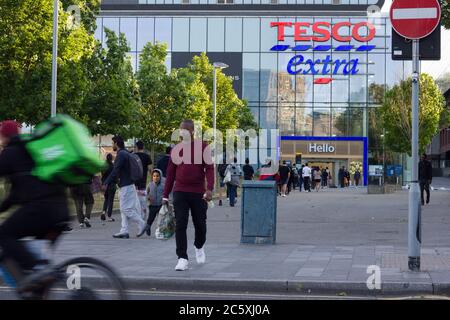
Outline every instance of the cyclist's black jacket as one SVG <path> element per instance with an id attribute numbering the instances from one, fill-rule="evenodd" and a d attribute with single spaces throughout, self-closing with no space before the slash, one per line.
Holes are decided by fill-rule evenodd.
<path id="1" fill-rule="evenodd" d="M 11 185 L 9 196 L 0 206 L 0 212 L 6 210 L 12 205 L 20 205 L 32 203 L 66 203 L 66 188 L 61 185 L 57 185 L 46 183 L 31 175 L 31 172 L 34 166 L 34 162 L 21 141 L 18 136 L 12 138 L 9 144 L 0 153 L 0 177 L 7 177 Z"/>

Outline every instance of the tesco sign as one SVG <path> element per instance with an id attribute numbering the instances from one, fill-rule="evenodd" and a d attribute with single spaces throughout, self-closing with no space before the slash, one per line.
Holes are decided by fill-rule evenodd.
<path id="1" fill-rule="evenodd" d="M 340 22 L 332 25 L 330 22 L 320 21 L 315 23 L 303 22 L 271 22 L 269 26 L 277 28 L 277 39 L 279 43 L 271 48 L 271 51 L 286 51 L 290 49 L 295 52 L 311 50 L 315 52 L 327 52 L 331 51 L 340 52 L 348 52 L 354 50 L 361 53 L 371 51 L 377 46 L 366 44 L 375 38 L 376 34 L 376 29 L 374 25 L 369 22 L 360 22 L 356 23 L 346 22 Z M 307 75 L 356 75 L 359 71 L 359 59 L 337 59 L 333 60 L 330 53 L 322 59 L 308 59 L 302 54 L 295 54 L 289 61 L 287 67 L 288 73 L 294 75 L 300 74 Z M 307 44 L 307 45 L 298 44 L 294 46 L 282 44 L 286 37 L 286 28 L 293 28 L 293 38 L 297 43 L 306 42 L 314 42 L 319 43 L 316 45 Z M 314 84 L 329 84 L 334 78 L 316 78 Z M 331 45 L 322 45 L 331 39 L 343 44 L 334 47 Z M 362 44 L 360 45 L 348 45 L 353 40 Z"/>
<path id="2" fill-rule="evenodd" d="M 369 42 L 375 37 L 376 31 L 375 27 L 370 22 L 361 22 L 353 25 L 351 22 L 340 22 L 332 26 L 330 22 L 317 22 L 312 24 L 307 22 L 298 22 L 294 23 L 290 22 L 271 22 L 271 27 L 278 27 L 278 41 L 285 41 L 285 27 L 294 28 L 294 41 L 306 41 L 325 42 L 331 39 L 331 37 L 335 40 L 341 42 L 349 42 L 353 39 L 360 42 Z M 340 31 L 342 28 L 346 28 L 350 30 L 351 36 L 345 36 L 341 35 Z M 362 29 L 368 29 L 367 36 L 361 36 L 359 32 Z M 306 34 L 310 28 L 315 35 L 306 36 Z"/>

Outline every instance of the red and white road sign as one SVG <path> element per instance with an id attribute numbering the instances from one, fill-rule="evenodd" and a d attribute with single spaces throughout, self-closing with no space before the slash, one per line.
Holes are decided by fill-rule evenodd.
<path id="1" fill-rule="evenodd" d="M 438 0 L 394 0 L 391 7 L 390 14 L 390 18 L 393 28 L 399 35 L 409 39 L 420 39 L 426 37 L 432 33 L 439 24 L 441 15 L 441 9 Z"/>

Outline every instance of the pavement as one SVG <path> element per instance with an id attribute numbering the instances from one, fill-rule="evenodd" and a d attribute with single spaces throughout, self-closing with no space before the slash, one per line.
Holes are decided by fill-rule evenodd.
<path id="1" fill-rule="evenodd" d="M 151 237 L 136 238 L 136 226 L 130 226 L 130 239 L 113 239 L 112 234 L 120 230 L 120 217 L 115 213 L 116 222 L 102 224 L 98 216 L 91 219 L 93 227 L 89 229 L 80 229 L 74 222 L 74 231 L 66 233 L 54 253 L 54 260 L 60 261 L 77 256 L 92 256 L 103 260 L 113 266 L 124 279 L 129 290 L 157 291 L 210 292 L 256 294 L 362 296 L 450 295 L 450 178 L 434 178 L 430 204 L 422 208 L 422 272 L 410 272 L 407 267 L 408 191 L 404 190 L 391 194 L 378 195 L 368 194 L 366 188 L 326 189 L 309 193 L 294 191 L 286 198 L 278 197 L 277 228 L 276 245 L 256 245 L 240 244 L 240 202 L 234 209 L 228 206 L 216 207 L 208 211 L 208 231 L 206 247 L 207 263 L 199 266 L 195 261 L 193 242 L 194 230 L 190 221 L 188 230 L 190 269 L 184 272 L 174 271 L 176 260 L 174 239 L 163 241 L 154 238 L 154 225 Z M 367 283 L 370 273 L 369 266 L 380 267 L 381 289 L 369 290 Z"/>

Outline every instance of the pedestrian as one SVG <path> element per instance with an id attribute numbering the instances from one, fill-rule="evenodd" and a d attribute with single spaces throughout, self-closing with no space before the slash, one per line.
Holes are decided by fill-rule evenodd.
<path id="1" fill-rule="evenodd" d="M 117 187 L 116 188 L 117 182 L 117 178 L 109 183 L 104 190 L 104 199 L 103 210 L 101 216 L 101 220 L 104 221 L 106 220 L 106 214 L 108 217 L 108 222 L 112 222 L 116 220 L 112 216 L 113 207 L 114 203 L 114 199 Z M 114 167 L 112 154 L 108 153 L 106 157 L 107 167 L 106 171 L 102 172 L 102 184 L 104 184 L 107 178 L 112 172 Z"/>
<path id="2" fill-rule="evenodd" d="M 360 173 L 359 169 L 356 169 L 355 174 L 354 172 L 354 176 L 355 186 L 357 187 L 359 186 L 359 182 L 361 177 L 361 173 Z"/>
<path id="3" fill-rule="evenodd" d="M 265 164 L 261 166 L 261 167 L 259 170 L 260 174 L 259 175 L 259 180 L 262 181 L 276 181 L 276 173 L 272 167 L 272 163 L 271 159 L 266 159 Z"/>
<path id="4" fill-rule="evenodd" d="M 162 175 L 165 179 L 166 176 L 167 168 L 169 161 L 172 148 L 173 147 L 170 146 L 166 147 L 165 154 L 157 163 L 157 169 L 161 170 L 162 174 Z"/>
<path id="5" fill-rule="evenodd" d="M 249 164 L 249 158 L 246 158 L 245 163 L 244 167 L 243 165 L 244 180 L 253 180 L 254 175 L 254 171 L 253 167 Z"/>
<path id="6" fill-rule="evenodd" d="M 322 188 L 328 187 L 328 177 L 329 179 L 328 166 L 327 168 L 322 170 Z"/>
<path id="7" fill-rule="evenodd" d="M 349 171 L 345 169 L 345 186 L 348 187 L 350 186 L 350 179 L 351 179 Z"/>
<path id="8" fill-rule="evenodd" d="M 287 187 L 287 194 L 291 194 L 290 193 L 293 188 L 295 189 L 294 182 L 294 172 L 291 164 L 288 165 L 288 166 L 290 174 Z"/>
<path id="9" fill-rule="evenodd" d="M 290 177 L 290 170 L 288 166 L 287 167 L 286 162 L 287 161 L 283 160 L 281 165 L 279 166 L 279 170 L 281 190 L 281 195 L 282 197 L 286 197 L 287 189 L 287 185 L 289 181 Z"/>
<path id="10" fill-rule="evenodd" d="M 299 192 L 302 192 L 302 188 L 304 185 L 303 174 L 303 170 L 305 166 L 303 165 L 302 164 L 299 170 Z"/>
<path id="11" fill-rule="evenodd" d="M 94 204 L 94 198 L 91 189 L 92 178 L 88 183 L 82 184 L 77 185 L 70 188 L 72 197 L 74 201 L 77 217 L 79 224 L 80 228 L 91 228 L 90 219 Z M 85 207 L 85 211 L 83 210 Z"/>
<path id="12" fill-rule="evenodd" d="M 427 205 L 430 201 L 430 185 L 432 181 L 432 167 L 431 162 L 427 160 L 427 156 L 424 152 L 424 154 L 422 154 L 421 160 L 419 163 L 419 181 L 421 193 L 421 204 L 423 205 L 425 204 L 424 199 L 424 190 L 426 193 L 426 197 L 427 195 L 426 201 Z"/>
<path id="13" fill-rule="evenodd" d="M 338 174 L 338 178 L 340 183 L 340 187 L 343 188 L 345 187 L 345 168 L 343 165 L 339 170 Z"/>
<path id="14" fill-rule="evenodd" d="M 234 158 L 233 163 L 234 164 L 229 164 L 226 169 L 225 176 L 229 173 L 230 173 L 231 177 L 231 181 L 227 183 L 229 192 L 229 203 L 231 207 L 234 207 L 236 202 L 237 193 L 237 189 L 240 185 L 240 178 L 242 175 L 242 171 L 240 167 L 237 163 L 237 158 Z"/>
<path id="15" fill-rule="evenodd" d="M 292 169 L 292 177 L 293 175 L 292 186 L 292 187 L 294 191 L 297 187 L 299 183 L 299 177 L 298 170 L 296 166 L 293 166 Z"/>
<path id="16" fill-rule="evenodd" d="M 223 204 L 223 190 L 225 187 L 226 191 L 226 196 L 229 201 L 229 192 L 227 184 L 224 183 L 224 181 L 226 169 L 228 165 L 227 165 L 224 160 L 224 163 L 220 163 L 217 168 L 217 170 L 219 178 L 219 206 L 222 206 Z"/>
<path id="17" fill-rule="evenodd" d="M 137 141 L 136 144 L 137 152 L 134 153 L 140 158 L 142 165 L 143 171 L 143 175 L 141 179 L 135 182 L 136 187 L 138 196 L 140 202 L 142 219 L 145 220 L 148 208 L 146 192 L 147 180 L 148 175 L 149 167 L 152 163 L 151 157 L 145 152 L 144 147 L 144 143 L 141 141 Z"/>
<path id="18" fill-rule="evenodd" d="M 195 239 L 194 243 L 197 263 L 201 264 L 206 262 L 206 257 L 204 247 L 206 240 L 206 222 L 208 202 L 212 200 L 212 193 L 214 185 L 214 169 L 210 147 L 207 143 L 200 140 L 194 140 L 194 122 L 191 120 L 186 120 L 181 123 L 180 128 L 185 134 L 186 130 L 189 134 L 189 141 L 184 140 L 175 146 L 168 164 L 166 182 L 163 197 L 163 205 L 168 202 L 168 198 L 173 188 L 173 201 L 176 223 L 176 251 L 178 258 L 178 262 L 175 268 L 178 271 L 188 270 L 187 239 L 186 232 L 190 210 L 195 230 Z M 196 163 L 195 150 L 202 152 L 201 163 Z M 181 158 L 187 157 L 190 161 L 183 161 Z M 175 149 L 179 151 L 174 152 Z"/>
<path id="19" fill-rule="evenodd" d="M 151 234 L 151 227 L 154 221 L 162 206 L 162 201 L 165 184 L 165 180 L 160 169 L 154 169 L 151 174 L 152 174 L 151 179 L 152 179 L 148 186 L 146 190 L 147 198 L 149 205 L 149 212 L 145 231 L 149 237 Z"/>
<path id="20" fill-rule="evenodd" d="M 318 192 L 320 190 L 321 186 L 321 179 L 322 173 L 321 171 L 317 166 L 316 169 L 314 172 L 315 189 Z"/>
<path id="21" fill-rule="evenodd" d="M 308 165 L 308 163 L 306 163 L 302 170 L 302 174 L 304 187 L 305 191 L 311 192 L 311 187 L 310 183 L 311 179 L 311 169 Z"/>
<path id="22" fill-rule="evenodd" d="M 144 235 L 146 224 L 142 217 L 140 203 L 135 185 L 131 177 L 131 155 L 125 148 L 124 139 L 120 136 L 115 136 L 112 138 L 113 144 L 113 150 L 117 152 L 116 158 L 114 163 L 114 167 L 111 173 L 104 182 L 104 187 L 113 182 L 116 178 L 120 179 L 118 185 L 120 189 L 119 198 L 121 217 L 121 227 L 120 232 L 113 235 L 114 238 L 129 238 L 129 221 L 133 221 L 137 225 L 138 229 L 137 237 Z"/>

